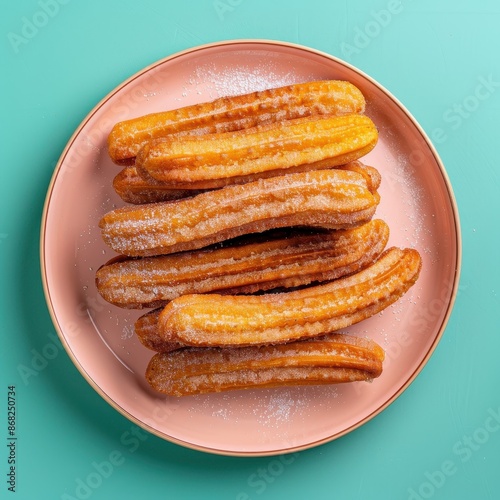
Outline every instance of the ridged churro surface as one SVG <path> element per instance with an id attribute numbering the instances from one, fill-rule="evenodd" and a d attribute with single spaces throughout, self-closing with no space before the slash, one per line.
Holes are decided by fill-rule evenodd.
<path id="1" fill-rule="evenodd" d="M 262 388 L 291 385 L 329 384 L 371 380 L 381 375 L 384 357 L 384 351 L 372 340 L 339 334 L 332 334 L 319 339 L 293 342 L 281 345 L 219 349 L 215 348 L 190 348 L 168 353 L 159 353 L 152 358 L 147 368 L 146 379 L 153 388 L 162 393 L 173 396 L 183 396 L 238 389 Z"/>
<path id="2" fill-rule="evenodd" d="M 131 163 L 142 146 L 152 140 L 171 135 L 219 133 L 249 128 L 260 124 L 280 121 L 318 114 L 336 114 L 363 113 L 365 106 L 365 100 L 361 92 L 350 82 L 330 80 L 303 83 L 236 96 L 222 97 L 210 102 L 192 105 L 178 109 L 146 115 L 117 123 L 113 128 L 108 138 L 108 149 L 111 159 L 117 163 Z"/>
<path id="3" fill-rule="evenodd" d="M 352 227 L 370 220 L 380 199 L 377 193 L 370 193 L 365 178 L 359 173 L 334 169 L 293 174 L 261 180 L 241 185 L 231 186 L 177 201 L 125 207 L 110 212 L 103 217 L 99 223 L 104 241 L 117 253 L 133 256 L 150 256 L 200 248 L 217 242 L 244 234 L 259 232 L 274 228 L 297 226 L 316 226 L 335 229 Z"/>
<path id="4" fill-rule="evenodd" d="M 393 247 L 385 252 L 376 262 L 367 268 L 350 276 L 322 285 L 315 286 L 292 292 L 257 296 L 242 296 L 211 294 L 207 295 L 185 295 L 167 304 L 160 316 L 158 324 L 159 334 L 163 340 L 174 341 L 193 346 L 238 346 L 275 343 L 316 336 L 335 331 L 363 320 L 379 312 L 398 299 L 416 282 L 421 266 L 420 254 L 414 249 L 399 249 Z"/>
<path id="5" fill-rule="evenodd" d="M 136 259 L 130 258 L 104 265 L 96 272 L 96 285 L 103 298 L 114 305 L 127 308 L 157 307 L 184 294 L 213 292 L 236 293 L 249 293 L 283 287 L 297 287 L 316 282 L 330 280 L 356 272 L 372 263 L 384 251 L 389 235 L 389 227 L 381 220 L 373 220 L 363 225 L 350 229 L 274 238 L 262 241 L 199 251 L 183 252 L 170 255 Z"/>
<path id="6" fill-rule="evenodd" d="M 118 195 L 127 203 L 142 204 L 174 200 L 196 195 L 208 189 L 194 189 L 198 186 L 207 186 L 207 182 L 197 183 L 199 182 L 176 183 L 175 187 L 170 183 L 157 181 L 149 176 L 146 178 L 139 175 L 135 165 L 126 167 L 115 176 L 113 186 Z M 212 188 L 218 188 L 233 184 L 242 184 L 264 178 L 305 171 L 319 169 L 317 164 L 308 164 L 297 167 L 289 168 L 284 171 L 271 171 L 262 173 L 230 178 L 223 178 L 209 182 Z M 327 162 L 320 162 L 323 169 L 334 168 L 354 171 L 363 175 L 367 182 L 368 189 L 373 193 L 379 188 L 381 181 L 380 173 L 374 167 L 368 166 L 359 161 L 353 161 L 340 166 L 332 166 Z"/>
<path id="7" fill-rule="evenodd" d="M 202 136 L 165 139 L 148 143 L 138 152 L 136 166 L 140 175 L 173 185 L 184 185 L 190 183 L 200 189 L 217 187 L 220 182 L 227 182 L 233 178 L 306 167 L 308 170 L 322 168 L 327 163 L 329 167 L 346 164 L 363 156 L 373 149 L 378 139 L 378 132 L 370 118 L 364 115 L 354 114 L 342 116 L 315 116 L 273 123 L 238 131 L 219 134 L 207 134 Z"/>

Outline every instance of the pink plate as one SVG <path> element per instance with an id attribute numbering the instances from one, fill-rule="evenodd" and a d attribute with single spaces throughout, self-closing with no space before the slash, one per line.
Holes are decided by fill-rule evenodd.
<path id="1" fill-rule="evenodd" d="M 273 455 L 308 448 L 342 436 L 374 417 L 398 397 L 423 368 L 445 329 L 457 290 L 461 256 L 461 243 L 457 210 L 449 180 L 436 152 L 424 132 L 402 105 L 374 80 L 337 58 L 305 47 L 280 42 L 243 40 L 217 43 L 188 50 L 159 61 L 124 82 L 93 109 L 72 136 L 57 165 L 48 191 L 42 224 L 41 249 L 42 276 L 49 310 L 64 347 L 80 372 L 102 397 L 131 421 L 162 438 L 192 448 L 227 455 Z M 367 113 L 379 127 L 379 144 L 364 160 L 382 171 L 381 203 L 376 214 L 391 226 L 390 245 L 417 247 L 423 258 L 423 269 L 417 284 L 402 299 L 381 314 L 348 329 L 350 333 L 370 337 L 384 347 L 387 355 L 382 376 L 370 384 L 362 382 L 342 385 L 239 391 L 178 399 L 158 395 L 146 384 L 143 373 L 152 354 L 135 339 L 132 325 L 141 312 L 123 310 L 103 302 L 95 288 L 94 275 L 97 268 L 114 255 L 102 241 L 97 223 L 104 213 L 124 203 L 115 195 L 111 183 L 118 170 L 107 156 L 106 139 L 113 124 L 128 118 L 208 100 L 224 95 L 243 93 L 292 83 L 320 79 L 346 79 L 358 86 L 367 98 Z"/>

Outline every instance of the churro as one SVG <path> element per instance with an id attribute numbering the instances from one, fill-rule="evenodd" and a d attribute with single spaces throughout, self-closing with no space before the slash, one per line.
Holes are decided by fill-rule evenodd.
<path id="1" fill-rule="evenodd" d="M 228 187 L 199 194 L 193 197 L 177 201 L 124 207 L 111 211 L 102 218 L 99 224 L 104 241 L 117 253 L 133 256 L 150 256 L 200 248 L 240 235 L 259 232 L 274 228 L 297 226 L 308 226 L 338 229 L 353 227 L 371 219 L 380 200 L 379 194 L 370 192 L 364 176 L 356 172 L 333 169 L 286 175 Z"/>
<path id="2" fill-rule="evenodd" d="M 113 128 L 108 138 L 108 151 L 113 162 L 121 164 L 132 164 L 136 155 L 142 146 L 152 140 L 173 135 L 219 133 L 249 128 L 261 124 L 320 114 L 332 114 L 337 115 L 363 112 L 365 107 L 365 99 L 357 87 L 346 81 L 329 80 L 303 83 L 236 96 L 222 97 L 210 102 L 192 105 L 173 110 L 150 114 L 117 123 Z"/>
<path id="3" fill-rule="evenodd" d="M 364 115 L 353 114 L 341 116 L 315 116 L 273 123 L 238 131 L 192 137 L 171 138 L 147 143 L 139 152 L 136 159 L 136 167 L 140 176 L 168 183 L 173 187 L 183 187 L 191 185 L 193 189 L 209 189 L 232 182 L 233 177 L 241 184 L 240 178 L 282 175 L 288 171 L 293 172 L 337 166 L 356 160 L 372 150 L 378 140 L 378 132 L 370 118 Z"/>
<path id="4" fill-rule="evenodd" d="M 344 383 L 356 381 L 370 381 L 382 374 L 384 355 L 382 348 L 372 340 L 341 334 L 332 334 L 322 338 L 279 345 L 235 348 L 190 348 L 167 353 L 158 353 L 150 360 L 146 372 L 146 379 L 155 390 L 171 396 L 183 396 L 240 389 L 265 388 L 292 385 L 311 385 Z"/>
<path id="5" fill-rule="evenodd" d="M 166 341 L 174 341 L 193 346 L 240 346 L 286 342 L 303 338 L 314 337 L 341 329 L 363 320 L 381 311 L 400 298 L 417 280 L 421 265 L 420 253 L 412 249 L 399 249 L 393 247 L 385 252 L 374 264 L 355 274 L 329 283 L 280 294 L 268 294 L 257 296 L 243 296 L 212 294 L 204 295 L 200 294 L 184 295 L 168 303 L 160 315 L 158 323 L 159 336 Z"/>
<path id="6" fill-rule="evenodd" d="M 356 272 L 374 262 L 385 248 L 389 235 L 389 227 L 381 220 L 373 220 L 356 228 L 275 238 L 272 234 L 260 241 L 214 248 L 139 259 L 129 258 L 113 261 L 101 267 L 96 274 L 97 289 L 106 301 L 121 307 L 130 308 L 157 307 L 185 294 L 214 292 L 233 293 L 253 293 L 258 291 L 301 286 L 334 279 Z"/>
<path id="7" fill-rule="evenodd" d="M 138 174 L 136 166 L 127 166 L 114 177 L 113 186 L 118 195 L 127 203 L 142 204 L 174 200 L 198 194 L 204 190 L 194 189 L 195 184 L 191 183 L 177 184 L 173 186 L 167 182 L 160 182 L 150 177 L 146 179 Z M 334 167 L 339 169 L 356 171 L 364 176 L 367 182 L 368 189 L 373 193 L 379 188 L 381 180 L 380 172 L 373 167 L 363 164 L 360 160 L 349 162 L 348 164 Z M 210 183 L 215 189 L 232 184 L 242 184 L 262 178 L 276 176 L 276 171 L 230 178 L 223 178 Z M 289 168 L 286 173 L 314 170 L 315 166 L 303 165 L 298 168 Z M 325 162 L 324 168 L 334 168 Z"/>

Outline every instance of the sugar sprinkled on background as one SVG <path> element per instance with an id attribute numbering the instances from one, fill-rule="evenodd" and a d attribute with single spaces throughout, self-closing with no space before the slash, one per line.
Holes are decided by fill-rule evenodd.
<path id="1" fill-rule="evenodd" d="M 196 85 L 200 83 L 205 84 L 206 88 L 209 92 L 211 99 L 220 96 L 235 95 L 293 84 L 298 82 L 296 75 L 292 72 L 282 74 L 276 71 L 272 64 L 255 68 L 241 66 L 234 68 L 221 68 L 212 63 L 195 69 L 195 78 L 189 82 Z"/>
<path id="2" fill-rule="evenodd" d="M 261 429 L 272 429 L 274 434 L 277 430 L 285 433 L 287 423 L 307 422 L 315 411 L 319 411 L 324 404 L 332 404 L 338 395 L 337 386 L 332 386 L 284 387 L 277 389 L 260 389 L 245 391 L 231 391 L 224 393 L 194 396 L 192 401 L 197 401 L 187 411 L 194 416 L 198 414 L 207 415 L 215 419 L 221 419 L 235 423 L 243 419 L 255 420 Z"/>
<path id="3" fill-rule="evenodd" d="M 257 406 L 252 410 L 259 424 L 263 426 L 277 428 L 281 429 L 283 424 L 299 418 L 303 420 L 308 416 L 305 414 L 309 408 L 310 401 L 307 392 L 300 388 L 288 389 L 283 388 L 281 391 L 273 391 L 265 400 L 265 404 Z"/>
<path id="4" fill-rule="evenodd" d="M 243 394 L 241 393 L 231 391 L 229 392 L 212 395 L 206 395 L 194 396 L 192 399 L 197 402 L 186 410 L 193 415 L 200 414 L 210 416 L 215 419 L 230 420 L 233 422 L 238 422 L 238 401 Z"/>

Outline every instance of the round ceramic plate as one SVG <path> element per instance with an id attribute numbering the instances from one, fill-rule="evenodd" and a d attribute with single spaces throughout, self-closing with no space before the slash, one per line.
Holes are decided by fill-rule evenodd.
<path id="1" fill-rule="evenodd" d="M 444 331 L 457 289 L 461 249 L 457 210 L 447 175 L 432 145 L 417 123 L 395 98 L 371 78 L 341 60 L 306 47 L 271 41 L 232 41 L 198 47 L 163 59 L 128 79 L 96 106 L 75 132 L 64 151 L 54 173 L 44 208 L 41 243 L 42 274 L 47 301 L 53 321 L 67 352 L 84 377 L 114 408 L 143 428 L 167 440 L 204 451 L 232 455 L 260 455 L 284 453 L 318 445 L 348 433 L 381 412 L 409 385 L 426 363 Z M 293 83 L 321 79 L 344 79 L 356 84 L 367 98 L 367 113 L 378 126 L 380 137 L 377 147 L 363 160 L 379 169 L 382 175 L 381 200 L 376 216 L 385 220 L 391 228 L 390 245 L 417 248 L 423 257 L 423 268 L 417 284 L 399 301 L 380 314 L 346 330 L 353 334 L 370 337 L 387 351 L 383 374 L 371 383 L 362 382 L 332 386 L 296 387 L 240 391 L 182 398 L 164 397 L 150 389 L 144 379 L 145 368 L 153 353 L 142 346 L 133 335 L 134 320 L 144 312 L 123 310 L 103 302 L 94 285 L 95 270 L 114 255 L 102 241 L 97 223 L 106 212 L 124 204 L 113 191 L 112 180 L 119 168 L 107 157 L 106 139 L 113 123 L 144 114 L 210 100 L 219 96 L 244 93 Z"/>

